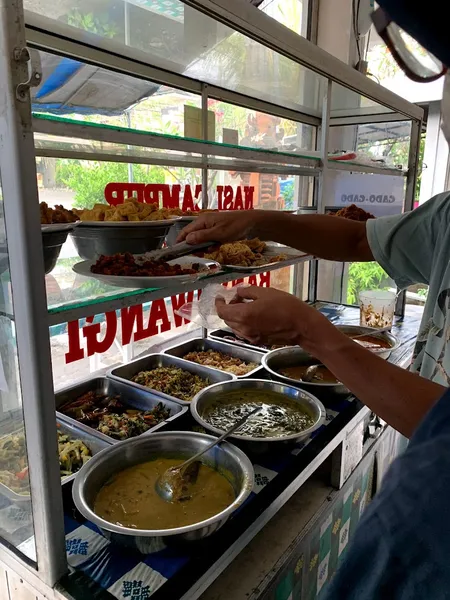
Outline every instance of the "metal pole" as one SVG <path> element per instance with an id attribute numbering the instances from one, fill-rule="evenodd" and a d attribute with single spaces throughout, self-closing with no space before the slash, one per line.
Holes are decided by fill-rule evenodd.
<path id="1" fill-rule="evenodd" d="M 203 140 L 208 141 L 208 85 L 203 83 L 202 87 L 201 100 L 202 134 Z M 208 162 L 208 155 L 202 155 L 202 194 L 201 209 L 207 209 L 209 204 L 208 195 L 208 175 L 209 171 L 207 166 Z M 208 331 L 204 326 L 201 329 L 201 335 L 203 339 L 207 339 Z"/>
<path id="2" fill-rule="evenodd" d="M 61 486 L 55 423 L 55 411 L 48 324 L 41 232 L 29 90 L 24 87 L 19 95 L 17 87 L 29 80 L 22 0 L 0 0 L 0 160 L 12 290 L 27 446 L 38 569 L 40 578 L 49 585 L 54 585 L 67 570 L 65 547 Z"/>
<path id="3" fill-rule="evenodd" d="M 129 14 L 129 6 L 128 2 L 124 2 L 124 32 L 125 45 L 128 46 L 130 45 Z M 134 182 L 133 164 L 129 163 L 127 165 L 128 176 L 128 180 L 130 183 Z M 130 110 L 127 110 L 126 113 L 127 127 L 131 130 L 131 119 Z M 127 149 L 132 151 L 132 147 L 128 145 Z"/>
<path id="4" fill-rule="evenodd" d="M 418 171 L 419 152 L 421 131 L 422 127 L 422 121 L 412 121 L 411 128 L 408 164 L 408 171 L 406 179 L 406 184 L 404 206 L 404 212 L 412 211 L 414 207 L 415 193 Z M 406 292 L 402 291 L 397 298 L 395 310 L 395 315 L 400 317 L 404 316 L 406 301 Z"/>
<path id="5" fill-rule="evenodd" d="M 208 88 L 208 84 L 203 84 L 202 87 L 201 101 L 202 121 L 202 136 L 204 141 L 208 141 Z M 208 170 L 207 166 L 208 160 L 208 155 L 203 154 L 202 159 L 203 164 L 202 171 L 202 209 L 208 209 Z"/>
<path id="6" fill-rule="evenodd" d="M 322 122 L 318 134 L 318 140 L 322 165 L 322 169 L 317 180 L 315 182 L 315 191 L 317 190 L 316 206 L 318 214 L 324 214 L 326 202 L 327 184 L 327 175 L 329 171 L 328 158 L 329 133 L 330 123 L 330 114 L 332 91 L 332 81 L 328 79 L 324 93 L 322 108 Z M 319 264 L 317 259 L 310 262 L 309 283 L 308 300 L 314 303 L 317 299 Z"/>

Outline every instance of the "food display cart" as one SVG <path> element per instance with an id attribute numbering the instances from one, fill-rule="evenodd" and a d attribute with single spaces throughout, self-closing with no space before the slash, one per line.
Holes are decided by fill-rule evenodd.
<path id="1" fill-rule="evenodd" d="M 264 208 L 324 213 L 328 208 L 357 203 L 379 215 L 413 208 L 423 112 L 241 0 L 193 0 L 166 2 L 80 2 L 69 20 L 50 0 L 0 0 L 0 166 L 2 209 L 2 295 L 0 347 L 0 436 L 2 468 L 14 479 L 14 484 L 0 483 L 0 598 L 39 598 L 122 599 L 319 598 L 338 565 L 361 514 L 402 441 L 351 394 L 322 398 L 327 414 L 321 427 L 309 438 L 280 450 L 249 455 L 256 475 L 249 498 L 215 534 L 199 541 L 145 554 L 116 545 L 74 509 L 70 468 L 62 482 L 55 431 L 90 446 L 93 454 L 120 442 L 103 431 L 95 432 L 60 412 L 61 407 L 95 388 L 110 397 L 123 392 L 136 410 L 143 409 L 140 387 L 126 384 L 133 352 L 94 371 L 121 331 L 122 350 L 132 341 L 141 343 L 138 360 L 163 365 L 179 360 L 176 349 L 199 337 L 196 348 L 217 348 L 256 364 L 254 377 L 271 379 L 260 365 L 266 349 L 235 344 L 215 333 L 190 326 L 176 311 L 208 284 L 246 281 L 259 285 L 276 285 L 314 304 L 335 323 L 358 324 L 359 309 L 326 302 L 335 299 L 335 292 L 322 294 L 329 268 L 309 255 L 285 255 L 282 261 L 241 269 L 221 268 L 205 277 L 166 286 L 120 287 L 79 275 L 59 280 L 42 249 L 46 234 L 40 225 L 36 160 L 61 159 L 82 165 L 92 161 L 191 170 L 191 182 L 134 180 L 132 169 L 126 182 L 113 180 L 106 184 L 104 201 L 116 206 L 129 197 L 183 210 Z M 372 125 L 377 132 L 395 122 L 407 133 L 406 164 L 397 165 L 357 152 L 338 161 L 335 149 L 355 150 Z M 175 393 L 145 399 L 146 418 L 161 431 L 199 431 L 188 407 Z M 176 118 L 134 126 L 132 108 L 169 90 L 180 100 L 184 129 L 172 131 Z M 400 343 L 388 359 L 407 368 L 419 322 L 418 316 L 404 315 L 405 297 L 399 296 L 393 332 Z M 84 359 L 92 361 L 76 382 L 63 368 L 57 378 L 49 340 L 57 328 L 64 340 L 66 365 Z M 246 116 L 241 129 L 223 125 L 219 117 L 231 105 Z M 115 29 L 96 16 L 97 4 L 108 5 Z M 210 383 L 225 381 L 229 375 L 213 368 Z M 384 192 L 383 177 L 400 191 L 397 195 Z M 46 245 L 64 249 L 64 239 Z M 281 267 L 286 277 L 275 278 Z"/>

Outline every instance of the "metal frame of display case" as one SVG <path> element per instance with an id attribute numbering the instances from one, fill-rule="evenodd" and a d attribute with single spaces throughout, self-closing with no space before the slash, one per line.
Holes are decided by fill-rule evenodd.
<path id="1" fill-rule="evenodd" d="M 145 52 L 113 42 L 30 13 L 24 14 L 21 0 L 0 0 L 0 89 L 3 112 L 0 118 L 0 160 L 13 292 L 13 300 L 30 471 L 37 561 L 37 568 L 4 545 L 0 545 L 0 560 L 46 593 L 66 571 L 62 505 L 54 428 L 53 388 L 48 330 L 51 325 L 187 291 L 187 286 L 154 291 L 144 290 L 139 294 L 97 302 L 87 306 L 51 312 L 47 311 L 35 165 L 35 155 L 41 156 L 111 160 L 115 156 L 110 151 L 96 154 L 39 147 L 36 152 L 33 142 L 33 132 L 89 140 L 95 139 L 126 146 L 190 152 L 200 156 L 178 163 L 202 169 L 204 183 L 209 169 L 262 171 L 315 177 L 318 183 L 317 212 L 324 212 L 328 172 L 343 168 L 358 172 L 382 173 L 406 177 L 405 209 L 411 209 L 417 172 L 418 146 L 423 111 L 382 87 L 251 6 L 238 0 L 182 0 L 186 4 L 326 78 L 327 82 L 320 114 L 308 114 L 202 82 L 148 63 L 149 57 Z M 28 79 L 26 44 L 119 72 L 199 94 L 202 100 L 203 116 L 203 141 L 129 130 L 125 128 L 94 127 L 79 123 L 32 117 L 28 90 L 20 97 L 16 87 Z M 207 141 L 207 101 L 209 97 L 317 127 L 320 158 L 231 146 Z M 406 172 L 355 165 L 339 166 L 328 160 L 328 142 L 330 127 L 391 120 L 410 120 L 412 124 L 408 168 Z M 339 84 L 378 103 L 392 111 L 385 114 L 378 107 L 355 114 L 332 113 L 331 95 L 334 84 Z M 128 155 L 119 155 L 118 161 L 176 165 L 177 158 L 133 155 L 132 149 Z M 279 499 L 280 507 L 301 484 L 296 479 L 296 488 L 287 490 Z M 229 273 L 215 278 L 215 282 L 236 279 L 236 273 Z M 310 282 L 317 276 L 312 266 Z M 198 288 L 205 284 L 201 282 L 192 287 Z M 334 440 L 337 446 L 342 436 Z"/>

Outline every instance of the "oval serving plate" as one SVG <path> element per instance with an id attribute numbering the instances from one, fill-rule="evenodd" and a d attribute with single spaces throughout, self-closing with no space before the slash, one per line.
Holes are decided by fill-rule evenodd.
<path id="1" fill-rule="evenodd" d="M 177 284 L 189 283 L 220 270 L 220 265 L 214 261 L 190 256 L 184 256 L 167 262 L 174 265 L 178 264 L 187 268 L 189 265 L 196 264 L 204 265 L 205 269 L 197 273 L 184 275 L 174 276 L 144 277 L 146 276 L 120 276 L 97 274 L 91 272 L 91 267 L 97 261 L 83 261 L 74 265 L 72 270 L 77 274 L 96 279 L 102 282 L 116 287 L 131 288 L 156 288 L 167 287 Z"/>

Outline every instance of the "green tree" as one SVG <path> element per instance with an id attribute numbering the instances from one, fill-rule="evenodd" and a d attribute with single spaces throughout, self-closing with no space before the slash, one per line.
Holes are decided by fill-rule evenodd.
<path id="1" fill-rule="evenodd" d="M 349 275 L 347 291 L 347 304 L 354 304 L 358 303 L 359 293 L 362 291 L 374 289 L 388 289 L 389 276 L 379 264 L 375 262 L 367 263 L 351 263 L 349 267 Z"/>
<path id="2" fill-rule="evenodd" d="M 285 203 L 285 209 L 289 209 L 290 210 L 294 209 L 294 181 L 289 181 L 284 187 L 282 193 Z"/>
<path id="3" fill-rule="evenodd" d="M 77 8 L 73 8 L 67 15 L 66 19 L 68 24 L 77 28 L 94 33 L 107 38 L 113 38 L 117 36 L 118 32 L 118 26 L 112 21 L 110 16 L 107 12 L 95 14 L 93 13 L 86 13 Z"/>
<path id="4" fill-rule="evenodd" d="M 117 163 L 60 159 L 57 164 L 56 173 L 56 180 L 58 185 L 72 189 L 75 193 L 74 206 L 78 208 L 91 208 L 97 203 L 105 203 L 104 190 L 106 185 L 111 182 L 128 182 L 128 167 L 126 163 Z M 140 164 L 132 166 L 135 181 L 146 183 L 165 183 L 165 177 L 164 168 Z"/>

